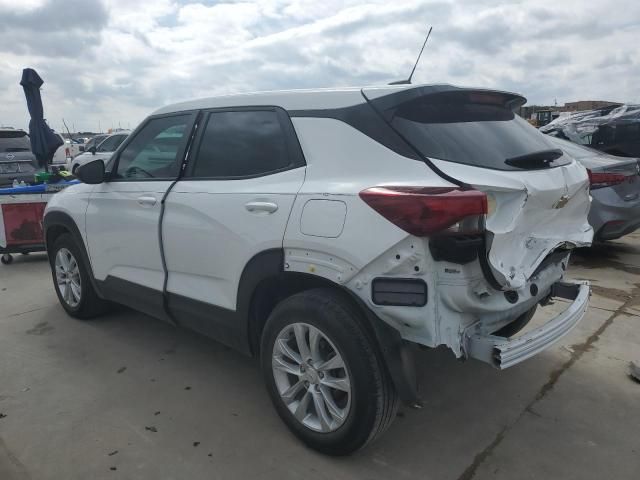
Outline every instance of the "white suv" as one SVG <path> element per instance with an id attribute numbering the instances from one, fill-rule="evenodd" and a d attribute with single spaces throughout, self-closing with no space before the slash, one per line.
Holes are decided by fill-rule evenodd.
<path id="1" fill-rule="evenodd" d="M 311 447 L 330 454 L 345 454 L 360 448 L 389 426 L 399 398 L 412 404 L 418 401 L 411 355 L 412 346 L 447 346 L 457 358 L 476 358 L 499 368 L 509 367 L 546 349 L 579 322 L 588 306 L 589 285 L 561 282 L 571 249 L 591 243 L 592 230 L 588 223 L 589 185 L 586 170 L 512 112 L 526 100 L 511 93 L 451 87 L 409 85 L 374 88 L 277 92 L 218 97 L 169 106 L 154 113 L 121 145 L 106 170 L 102 161 L 88 162 L 76 172 L 84 183 L 68 188 L 50 200 L 44 219 L 47 246 L 57 295 L 68 314 L 85 319 L 103 312 L 110 301 L 124 304 L 163 320 L 196 330 L 260 359 L 267 388 L 279 415 L 293 432 Z M 527 324 L 537 308 L 554 297 L 571 299 L 565 312 L 526 334 L 510 338 Z"/>

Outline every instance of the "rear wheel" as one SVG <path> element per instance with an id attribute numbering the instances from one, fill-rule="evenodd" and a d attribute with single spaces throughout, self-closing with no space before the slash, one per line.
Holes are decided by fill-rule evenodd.
<path id="1" fill-rule="evenodd" d="M 84 263 L 79 248 L 70 234 L 63 234 L 56 239 L 50 252 L 50 259 L 55 289 L 59 300 L 64 309 L 73 317 L 85 319 L 92 318 L 105 312 L 108 308 L 108 303 L 100 298 L 93 287 L 88 268 Z"/>
<path id="2" fill-rule="evenodd" d="M 292 432 L 312 448 L 331 455 L 346 455 L 362 447 L 386 429 L 394 417 L 397 407 L 397 396 L 372 340 L 362 326 L 360 313 L 345 299 L 329 289 L 316 289 L 297 294 L 281 302 L 275 309 L 266 323 L 261 342 L 261 364 L 267 387 L 277 412 Z"/>

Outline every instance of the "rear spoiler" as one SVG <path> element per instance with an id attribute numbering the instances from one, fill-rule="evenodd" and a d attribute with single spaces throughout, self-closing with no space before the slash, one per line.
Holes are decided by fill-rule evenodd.
<path id="1" fill-rule="evenodd" d="M 496 104 L 500 105 L 512 111 L 514 111 L 526 103 L 528 99 L 518 94 L 497 90 L 457 87 L 450 85 L 426 85 L 424 86 L 417 86 L 403 89 L 390 93 L 386 93 L 382 88 L 379 92 L 373 91 L 366 91 L 369 89 L 363 89 L 362 93 L 365 98 L 375 106 L 377 110 L 387 117 L 392 111 L 405 103 L 431 96 L 445 98 L 453 96 L 458 97 L 467 93 L 469 100 L 474 102 Z"/>

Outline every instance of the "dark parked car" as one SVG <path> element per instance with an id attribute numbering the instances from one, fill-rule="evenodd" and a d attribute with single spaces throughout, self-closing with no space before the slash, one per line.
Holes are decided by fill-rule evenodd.
<path id="1" fill-rule="evenodd" d="M 640 164 L 638 159 L 613 156 L 563 139 L 552 137 L 552 141 L 566 153 L 573 157 L 588 169 L 591 186 L 592 202 L 588 219 L 594 230 L 596 240 L 612 240 L 628 234 L 640 228 Z"/>
<path id="2" fill-rule="evenodd" d="M 35 169 L 35 158 L 31 150 L 29 136 L 25 131 L 14 129 L 0 129 L 0 187 L 11 186 L 14 180 L 29 182 L 33 181 Z"/>

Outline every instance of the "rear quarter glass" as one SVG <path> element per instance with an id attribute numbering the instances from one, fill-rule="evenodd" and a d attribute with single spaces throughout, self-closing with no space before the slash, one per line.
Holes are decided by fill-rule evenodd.
<path id="1" fill-rule="evenodd" d="M 421 154 L 427 157 L 491 169 L 523 171 L 523 169 L 504 163 L 508 159 L 557 148 L 552 142 L 512 111 L 509 101 L 510 97 L 499 93 L 480 95 L 474 92 L 464 91 L 454 91 L 421 96 L 399 104 L 387 110 L 384 115 L 395 129 L 401 133 Z M 562 156 L 548 163 L 548 168 L 569 164 L 572 159 L 567 156 Z"/>

